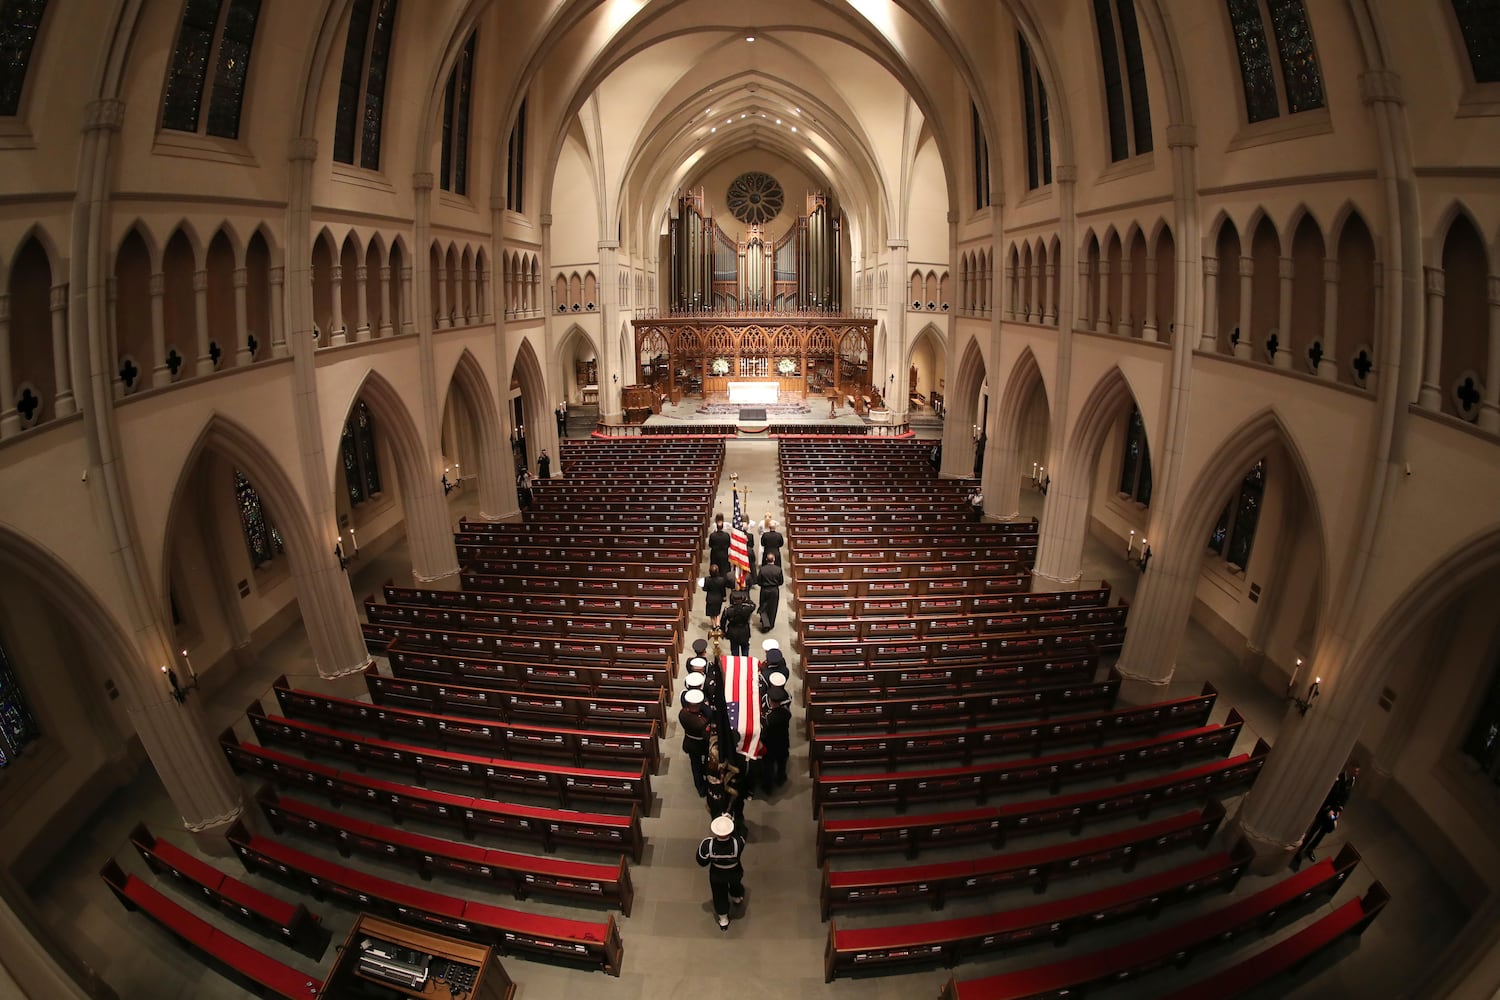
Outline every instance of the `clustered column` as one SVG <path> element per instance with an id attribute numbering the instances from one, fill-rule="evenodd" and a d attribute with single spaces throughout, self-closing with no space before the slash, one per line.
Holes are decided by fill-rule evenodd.
<path id="1" fill-rule="evenodd" d="M 1057 270 L 1057 265 L 1050 262 L 1045 265 L 1042 284 L 1042 322 L 1047 325 L 1055 325 L 1057 320 L 1056 309 L 1056 304 L 1053 300 L 1053 284 Z"/>
<path id="2" fill-rule="evenodd" d="M 248 327 L 248 269 L 241 267 L 234 269 L 232 277 L 234 290 L 237 340 L 235 359 L 236 366 L 247 366 L 255 360 L 249 346 Z"/>
<path id="3" fill-rule="evenodd" d="M 1487 280 L 1487 292 L 1489 325 L 1488 338 L 1488 357 L 1483 398 L 1478 417 L 1478 427 L 1490 433 L 1500 432 L 1500 276 L 1491 275 Z"/>
<path id="4" fill-rule="evenodd" d="M 1234 357 L 1247 360 L 1252 358 L 1252 339 L 1250 329 L 1253 291 L 1254 259 L 1248 256 L 1240 256 L 1239 261 L 1240 293 L 1239 310 L 1238 339 L 1234 345 Z"/>
<path id="5" fill-rule="evenodd" d="M 1007 297 L 1005 312 L 1006 319 L 1014 321 L 1017 317 L 1018 311 L 1016 307 L 1017 296 L 1016 269 L 1007 265 L 1004 269 Z"/>
<path id="6" fill-rule="evenodd" d="M 1149 256 L 1144 260 L 1145 274 L 1145 300 L 1142 330 L 1142 339 L 1146 341 L 1158 341 L 1157 306 L 1157 261 L 1155 256 Z"/>
<path id="7" fill-rule="evenodd" d="M 415 333 L 412 309 L 413 283 L 413 267 L 404 265 L 401 269 L 402 293 L 400 306 L 401 314 L 401 331 L 402 335 Z"/>
<path id="8" fill-rule="evenodd" d="M 448 272 L 445 265 L 440 263 L 435 272 L 437 279 L 438 294 L 437 311 L 435 328 L 448 328 L 452 326 L 447 299 L 448 286 L 447 277 Z"/>
<path id="9" fill-rule="evenodd" d="M 330 282 L 332 302 L 332 315 L 330 323 L 331 328 L 328 344 L 332 346 L 337 346 L 346 343 L 345 321 L 343 314 L 342 291 L 342 266 L 334 263 L 330 268 Z"/>
<path id="10" fill-rule="evenodd" d="M 11 354 L 10 319 L 9 294 L 0 294 L 0 439 L 8 438 L 20 432 L 21 428 L 19 414 L 16 409 Z"/>
<path id="11" fill-rule="evenodd" d="M 1075 309 L 1074 328 L 1079 329 L 1088 329 L 1090 324 L 1090 298 L 1091 278 L 1089 262 L 1085 259 L 1080 259 L 1078 263 L 1078 289 L 1077 304 Z"/>
<path id="12" fill-rule="evenodd" d="M 368 313 L 368 298 L 367 293 L 368 269 L 366 265 L 358 264 L 355 271 L 357 302 L 357 316 L 356 341 L 366 341 L 370 339 L 371 331 Z"/>
<path id="13" fill-rule="evenodd" d="M 194 271 L 192 284 L 195 302 L 195 332 L 197 352 L 196 374 L 201 376 L 212 373 L 215 369 L 215 363 L 210 350 L 208 311 L 208 272 L 204 270 Z"/>
<path id="14" fill-rule="evenodd" d="M 1426 316 L 1426 342 L 1425 360 L 1418 401 L 1423 408 L 1436 412 L 1441 410 L 1441 369 L 1443 334 L 1443 302 L 1445 291 L 1444 273 L 1440 268 L 1425 268 Z"/>
<path id="15" fill-rule="evenodd" d="M 1217 319 L 1218 311 L 1217 302 L 1219 263 L 1216 257 L 1204 256 L 1202 260 L 1203 270 L 1203 319 L 1198 350 L 1213 354 L 1217 349 Z"/>
<path id="16" fill-rule="evenodd" d="M 1105 334 L 1109 333 L 1108 301 L 1109 279 L 1111 271 L 1109 261 L 1102 259 L 1098 262 L 1095 283 L 1098 290 L 1098 297 L 1097 314 L 1092 317 L 1095 332 Z"/>
<path id="17" fill-rule="evenodd" d="M 1337 327 L 1338 323 L 1340 268 L 1337 259 L 1325 258 L 1323 262 L 1324 302 L 1324 311 L 1321 340 L 1322 350 L 1316 374 L 1324 380 L 1338 381 L 1337 353 Z"/>
<path id="18" fill-rule="evenodd" d="M 1290 332 L 1292 319 L 1292 307 L 1294 262 L 1292 258 L 1283 256 L 1278 259 L 1278 271 L 1280 286 L 1278 321 L 1278 343 L 1276 352 L 1273 357 L 1273 366 L 1279 369 L 1289 369 L 1293 367 Z"/>
<path id="19" fill-rule="evenodd" d="M 382 265 L 378 272 L 381 289 L 381 321 L 378 334 L 382 338 L 391 336 L 393 332 L 392 301 L 391 291 L 392 269 L 389 265 Z"/>
<path id="20" fill-rule="evenodd" d="M 64 284 L 50 288 L 50 301 L 53 360 L 56 391 L 53 411 L 58 418 L 74 414 L 77 409 L 71 385 L 71 373 L 68 356 L 67 319 L 68 286 Z"/>
<path id="21" fill-rule="evenodd" d="M 164 307 L 165 277 L 164 273 L 152 273 L 149 279 L 149 287 L 153 353 L 153 368 L 151 382 L 152 387 L 159 388 L 170 383 L 172 376 L 167 360 L 167 350 L 165 338 L 165 312 Z"/>
<path id="22" fill-rule="evenodd" d="M 1133 325 L 1131 320 L 1133 263 L 1129 258 L 1123 258 L 1120 265 L 1121 297 L 1121 314 L 1118 318 L 1117 327 L 1118 334 L 1123 337 L 1131 337 L 1133 333 Z"/>
<path id="23" fill-rule="evenodd" d="M 284 267 L 274 267 L 269 270 L 269 281 L 271 297 L 270 314 L 272 345 L 272 355 L 277 358 L 286 357 L 289 352 L 285 332 L 284 305 L 284 291 L 285 271 Z"/>

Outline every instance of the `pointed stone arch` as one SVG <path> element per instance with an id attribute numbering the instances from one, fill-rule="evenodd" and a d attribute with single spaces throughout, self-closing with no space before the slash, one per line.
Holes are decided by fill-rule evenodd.
<path id="1" fill-rule="evenodd" d="M 1249 417 L 1209 450 L 1209 458 L 1190 487 L 1176 494 L 1184 500 L 1166 522 L 1154 516 L 1149 538 L 1154 538 L 1151 561 L 1130 613 L 1130 623 L 1118 667 L 1140 696 L 1148 697 L 1169 683 L 1195 596 L 1203 558 L 1203 540 L 1208 538 L 1229 496 L 1236 491 L 1249 469 L 1269 451 L 1280 449 L 1299 482 L 1307 503 L 1306 514 L 1316 539 L 1316 558 L 1321 570 L 1316 600 L 1320 619 L 1329 599 L 1328 579 L 1330 563 L 1326 523 L 1307 458 L 1275 408 L 1270 406 Z"/>
<path id="2" fill-rule="evenodd" d="M 448 425 L 450 407 L 463 407 L 466 411 L 467 421 L 454 421 L 456 431 L 463 441 L 469 462 L 475 463 L 473 476 L 479 483 L 480 515 L 487 520 L 500 520 L 517 512 L 517 502 L 510 467 L 503 460 L 507 453 L 496 394 L 481 365 L 470 350 L 466 349 L 460 354 L 450 377 L 444 405 L 444 426 Z"/>
<path id="3" fill-rule="evenodd" d="M 520 388 L 523 423 L 526 428 L 526 439 L 529 459 L 533 461 L 545 449 L 554 457 L 553 475 L 560 473 L 560 463 L 557 459 L 556 427 L 552 415 L 544 367 L 533 346 L 529 336 L 520 339 L 510 370 L 510 377 L 505 383 L 518 382 Z M 601 385 L 601 398 L 606 390 Z"/>
<path id="4" fill-rule="evenodd" d="M 365 402 L 377 423 L 377 432 L 395 464 L 400 501 L 404 515 L 414 578 L 425 583 L 454 575 L 459 569 L 441 484 L 442 470 L 435 467 L 412 415 L 397 389 L 374 368 L 368 370 L 356 390 L 349 396 L 337 425 L 332 428 L 324 452 L 332 463 L 330 486 L 335 492 L 343 490 L 340 436 L 358 401 Z"/>
<path id="5" fill-rule="evenodd" d="M 970 335 L 964 344 L 947 404 L 948 417 L 945 422 L 942 474 L 949 477 L 968 478 L 972 476 L 976 456 L 975 452 L 976 444 L 970 429 L 977 419 L 981 395 L 988 380 L 987 364 L 979 338 Z"/>
<path id="6" fill-rule="evenodd" d="M 335 677 L 362 670 L 371 661 L 364 645 L 349 585 L 332 552 L 338 537 L 337 524 L 316 525 L 291 478 L 265 444 L 254 433 L 232 419 L 216 413 L 209 417 L 180 467 L 168 509 L 164 538 L 156 563 L 159 608 L 170 607 L 172 525 L 177 518 L 205 451 L 217 452 L 247 476 L 282 535 L 297 590 L 297 597 L 320 676 Z"/>
<path id="7" fill-rule="evenodd" d="M 1027 414 L 1039 392 L 1047 417 L 1047 438 L 1051 436 L 1050 400 L 1041 368 L 1030 346 L 1024 347 L 1011 368 L 1001 392 L 995 421 L 997 438 L 993 453 L 994 474 L 986 480 L 986 508 L 1002 519 L 1013 519 L 1020 516 L 1020 481 L 1029 470 L 1023 468 L 1028 453 Z M 1043 443 L 1041 452 L 1045 459 L 1047 445 Z"/>

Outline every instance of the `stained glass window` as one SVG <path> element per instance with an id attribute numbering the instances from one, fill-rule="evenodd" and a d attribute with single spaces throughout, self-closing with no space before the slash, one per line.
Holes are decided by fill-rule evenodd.
<path id="1" fill-rule="evenodd" d="M 473 66 L 476 38 L 472 32 L 451 75 L 446 89 L 443 116 L 443 140 L 440 171 L 441 188 L 462 195 L 467 193 L 467 161 L 469 137 L 469 123 L 473 76 Z"/>
<path id="2" fill-rule="evenodd" d="M 1474 760 L 1492 783 L 1500 784 L 1500 666 L 1496 667 L 1494 676 L 1462 746 L 1463 753 Z"/>
<path id="3" fill-rule="evenodd" d="M 1228 535 L 1232 505 L 1227 503 L 1218 521 L 1212 530 L 1208 542 L 1208 548 L 1222 556 Z"/>
<path id="4" fill-rule="evenodd" d="M 359 400 L 344 428 L 341 440 L 341 456 L 350 505 L 356 506 L 381 493 L 381 478 L 379 468 L 375 424 L 366 404 Z"/>
<path id="5" fill-rule="evenodd" d="M 253 567 L 258 568 L 272 560 L 277 550 L 272 541 L 272 529 L 268 524 L 261 500 L 251 483 L 240 471 L 235 470 L 235 490 L 243 534 Z"/>
<path id="6" fill-rule="evenodd" d="M 1247 566 L 1254 543 L 1260 511 L 1263 504 L 1266 478 L 1265 462 L 1261 459 L 1248 473 L 1242 483 L 1237 496 L 1228 511 L 1227 544 L 1221 551 L 1228 563 L 1241 570 Z"/>
<path id="7" fill-rule="evenodd" d="M 1267 0 L 1274 34 L 1280 58 L 1288 112 L 1292 114 L 1323 107 L 1324 95 L 1316 54 L 1303 0 Z"/>
<path id="8" fill-rule="evenodd" d="M 977 107 L 971 101 L 971 119 L 974 165 L 975 209 L 981 209 L 992 205 L 991 190 L 989 151 L 983 127 Z"/>
<path id="9" fill-rule="evenodd" d="M 39 729 L 32 715 L 4 647 L 0 644 L 0 768 L 10 765 L 26 745 L 39 737 Z"/>
<path id="10" fill-rule="evenodd" d="M 213 65 L 214 73 L 204 131 L 209 135 L 232 139 L 238 137 L 246 81 L 261 0 L 187 0 L 174 52 L 163 101 L 162 128 L 197 133 L 204 118 L 202 106 L 209 65 Z"/>
<path id="11" fill-rule="evenodd" d="M 1454 10 L 1467 51 L 1475 81 L 1481 83 L 1500 81 L 1500 0 L 1452 0 Z"/>
<path id="12" fill-rule="evenodd" d="M 1264 29 L 1259 0 L 1227 0 L 1228 10 L 1237 50 L 1244 91 L 1248 121 L 1252 123 L 1277 118 L 1280 112 L 1272 58 Z"/>
<path id="13" fill-rule="evenodd" d="M 1112 161 L 1124 160 L 1130 156 L 1128 129 L 1120 56 L 1117 46 L 1111 0 L 1094 0 L 1094 9 L 1105 95 L 1105 103 Z"/>
<path id="14" fill-rule="evenodd" d="M 1020 71 L 1022 78 L 1023 116 L 1026 153 L 1027 183 L 1029 189 L 1036 189 L 1044 183 L 1041 143 L 1045 142 L 1045 95 L 1041 90 L 1041 82 L 1036 72 L 1028 46 L 1023 37 L 1018 34 Z M 1050 148 L 1047 155 L 1050 161 Z"/>
<path id="15" fill-rule="evenodd" d="M 360 166 L 372 170 L 379 170 L 384 101 L 397 5 L 396 0 L 356 0 L 351 7 L 350 20 L 341 72 L 334 140 L 335 161 L 353 164 L 358 149 Z"/>
<path id="16" fill-rule="evenodd" d="M 1116 0 L 1116 6 L 1119 17 L 1119 33 L 1124 53 L 1130 101 L 1133 132 L 1134 150 L 1137 155 L 1149 152 L 1154 148 L 1145 64 L 1142 55 L 1137 19 L 1133 0 Z"/>
<path id="17" fill-rule="evenodd" d="M 45 0 L 4 0 L 0 5 L 0 116 L 15 116 L 18 111 L 31 55 L 47 5 Z"/>
<path id="18" fill-rule="evenodd" d="M 1128 419 L 1119 486 L 1119 493 L 1143 505 L 1149 506 L 1152 484 L 1151 462 L 1144 425 L 1138 410 L 1133 408 Z"/>
<path id="19" fill-rule="evenodd" d="M 527 114 L 527 103 L 524 97 L 519 108 L 516 121 L 509 138 L 508 147 L 506 204 L 509 211 L 524 212 L 525 152 L 526 142 Z"/>

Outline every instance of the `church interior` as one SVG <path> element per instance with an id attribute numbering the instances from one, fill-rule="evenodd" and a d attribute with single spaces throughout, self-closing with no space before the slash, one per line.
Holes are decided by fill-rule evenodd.
<path id="1" fill-rule="evenodd" d="M 37 1000 L 274 997 L 1040 997 L 1500 997 L 1500 270 L 1500 0 L 311 0 L 0 0 L 0 994 Z M 744 887 L 726 926 L 693 852 L 713 837 L 679 719 L 697 639 L 712 641 L 726 735 L 760 721 L 784 685 L 791 711 L 788 783 L 745 799 Z M 713 623 L 713 514 L 785 532 L 784 586 L 742 566 L 772 610 L 743 655 Z M 747 654 L 765 669 L 740 703 L 723 671 Z M 365 953 L 382 933 L 412 949 L 381 965 Z"/>

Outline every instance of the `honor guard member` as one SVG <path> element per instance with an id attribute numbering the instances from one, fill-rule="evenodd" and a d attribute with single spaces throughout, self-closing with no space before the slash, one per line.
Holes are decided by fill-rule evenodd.
<path id="1" fill-rule="evenodd" d="M 722 571 L 729 566 L 729 552 L 732 540 L 730 535 L 724 526 L 724 515 L 720 513 L 716 515 L 714 527 L 708 536 L 709 558 L 710 565 L 716 565 Z"/>
<path id="2" fill-rule="evenodd" d="M 683 731 L 682 748 L 689 761 L 695 787 L 700 797 L 706 796 L 705 763 L 708 753 L 708 732 L 711 724 L 705 709 L 702 687 L 690 687 L 682 696 L 682 706 L 678 719 Z"/>
<path id="3" fill-rule="evenodd" d="M 706 675 L 702 672 L 690 672 L 685 679 L 685 688 L 679 700 L 680 707 L 685 708 L 688 700 L 688 695 L 695 691 L 701 692 L 706 700 L 708 694 L 706 687 Z M 705 706 L 704 710 L 708 711 L 709 707 Z"/>
<path id="4" fill-rule="evenodd" d="M 772 672 L 778 669 L 777 663 L 784 663 L 783 655 L 779 648 L 779 641 L 774 638 L 766 638 L 761 645 L 763 651 L 760 659 L 759 678 L 761 694 L 764 696 L 769 686 L 769 677 Z"/>
<path id="5" fill-rule="evenodd" d="M 779 532 L 777 522 L 768 519 L 765 528 L 761 531 L 760 542 L 763 554 L 762 563 L 768 562 L 771 556 L 775 555 L 779 564 L 780 555 L 785 542 L 784 536 Z"/>
<path id="6" fill-rule="evenodd" d="M 697 856 L 698 865 L 709 869 L 709 879 L 716 920 L 721 931 L 725 931 L 729 928 L 731 907 L 741 905 L 744 901 L 743 872 L 742 857 L 745 844 L 744 837 L 735 833 L 735 824 L 728 816 L 720 816 L 711 821 L 710 828 L 711 836 L 703 839 L 698 847 Z"/>
<path id="7" fill-rule="evenodd" d="M 784 582 L 784 576 L 777 555 L 768 553 L 766 562 L 760 567 L 756 575 L 756 582 L 760 589 L 758 609 L 763 633 L 774 627 L 779 605 L 779 597 L 780 589 Z"/>
<path id="8" fill-rule="evenodd" d="M 790 696 L 785 687 L 787 676 L 779 671 L 770 675 L 766 701 L 762 708 L 762 727 L 761 742 L 765 751 L 758 772 L 763 793 L 769 795 L 773 789 L 786 784 L 790 742 Z"/>
<path id="9" fill-rule="evenodd" d="M 708 575 L 700 580 L 700 586 L 705 594 L 705 613 L 712 626 L 718 626 L 725 599 L 732 586 L 732 582 L 722 569 L 727 563 L 721 563 L 716 559 L 712 562 Z"/>
<path id="10" fill-rule="evenodd" d="M 755 610 L 751 602 L 747 591 L 735 591 L 729 606 L 724 613 L 724 634 L 730 644 L 730 654 L 737 656 L 748 656 L 751 637 L 751 620 Z"/>

